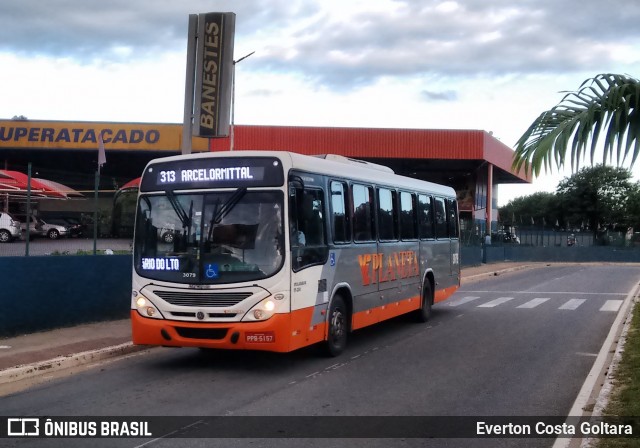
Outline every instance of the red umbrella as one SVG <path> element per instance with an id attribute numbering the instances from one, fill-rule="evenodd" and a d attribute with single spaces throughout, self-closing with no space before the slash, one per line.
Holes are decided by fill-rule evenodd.
<path id="1" fill-rule="evenodd" d="M 58 183 L 43 179 L 31 178 L 31 194 L 38 197 L 66 199 L 70 195 L 79 195 L 81 194 L 70 188 Z M 0 170 L 0 193 L 9 193 L 10 195 L 23 196 L 27 195 L 28 185 L 28 175 L 17 171 L 4 170 Z"/>

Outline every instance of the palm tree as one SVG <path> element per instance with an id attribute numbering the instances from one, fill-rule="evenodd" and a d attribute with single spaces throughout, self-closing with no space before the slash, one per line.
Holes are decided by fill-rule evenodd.
<path id="1" fill-rule="evenodd" d="M 631 167 L 640 153 L 640 80 L 628 76 L 613 74 L 600 74 L 592 78 L 584 81 L 577 92 L 568 92 L 558 105 L 540 115 L 520 138 L 516 144 L 513 167 L 517 171 L 523 168 L 528 172 L 533 171 L 535 177 L 539 175 L 542 167 L 551 172 L 554 162 L 558 169 L 565 165 L 569 147 L 572 171 L 576 171 L 587 156 L 587 149 L 593 165 L 599 134 L 606 131 L 602 163 L 615 160 L 618 165 L 624 165 L 630 157 Z"/>

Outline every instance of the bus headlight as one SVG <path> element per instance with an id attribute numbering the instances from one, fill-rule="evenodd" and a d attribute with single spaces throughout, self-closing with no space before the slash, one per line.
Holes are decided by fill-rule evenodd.
<path id="1" fill-rule="evenodd" d="M 138 293 L 134 295 L 134 301 L 136 309 L 141 316 L 145 317 L 158 319 L 162 319 L 162 316 L 158 309 L 154 306 L 152 302 L 141 294 Z"/>
<path id="2" fill-rule="evenodd" d="M 275 311 L 276 307 L 276 302 L 270 297 L 261 301 L 255 306 L 243 317 L 242 321 L 261 321 L 266 320 L 272 317 Z"/>

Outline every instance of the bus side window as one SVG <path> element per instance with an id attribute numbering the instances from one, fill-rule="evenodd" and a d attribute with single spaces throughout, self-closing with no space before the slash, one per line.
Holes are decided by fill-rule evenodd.
<path id="1" fill-rule="evenodd" d="M 375 239 L 374 215 L 372 206 L 373 200 L 373 187 L 355 184 L 352 186 L 353 206 L 353 231 L 354 241 L 371 241 Z"/>
<path id="2" fill-rule="evenodd" d="M 305 233 L 306 245 L 312 246 L 325 244 L 322 193 L 320 190 L 304 190 L 302 202 L 302 228 Z"/>
<path id="3" fill-rule="evenodd" d="M 332 213 L 331 217 L 333 236 L 333 241 L 337 243 L 342 243 L 349 242 L 351 239 L 348 211 L 348 191 L 347 184 L 343 182 L 332 181 L 330 185 Z"/>
<path id="4" fill-rule="evenodd" d="M 449 238 L 458 238 L 459 236 L 458 222 L 457 201 L 452 199 L 447 199 L 446 202 L 447 216 L 449 232 Z"/>
<path id="5" fill-rule="evenodd" d="M 431 239 L 435 238 L 434 221 L 434 216 L 432 206 L 432 200 L 430 196 L 423 195 L 419 195 L 418 200 L 418 214 L 419 234 L 421 239 Z"/>
<path id="6" fill-rule="evenodd" d="M 383 188 L 378 188 L 378 208 L 377 212 L 378 218 L 378 233 L 380 240 L 387 241 L 393 241 L 398 239 L 397 220 L 397 208 L 396 191 Z"/>
<path id="7" fill-rule="evenodd" d="M 416 225 L 417 221 L 416 216 L 416 200 L 415 195 L 407 192 L 400 192 L 400 235 L 403 240 L 411 240 L 417 238 L 417 232 Z"/>
<path id="8" fill-rule="evenodd" d="M 435 219 L 436 227 L 436 238 L 440 239 L 449 237 L 447 222 L 447 216 L 445 206 L 445 202 L 443 198 L 434 198 Z"/>

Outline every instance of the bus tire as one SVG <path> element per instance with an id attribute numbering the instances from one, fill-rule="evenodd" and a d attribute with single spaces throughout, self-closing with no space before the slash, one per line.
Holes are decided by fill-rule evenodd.
<path id="1" fill-rule="evenodd" d="M 422 299 L 421 308 L 416 311 L 415 315 L 418 322 L 425 323 L 431 318 L 432 312 L 433 294 L 431 284 L 429 280 L 425 278 L 422 295 Z"/>
<path id="2" fill-rule="evenodd" d="M 329 309 L 327 325 L 328 325 L 327 335 L 327 339 L 324 344 L 325 352 L 328 356 L 334 357 L 340 355 L 346 349 L 348 329 L 348 312 L 343 298 L 337 293 L 331 302 Z"/>

